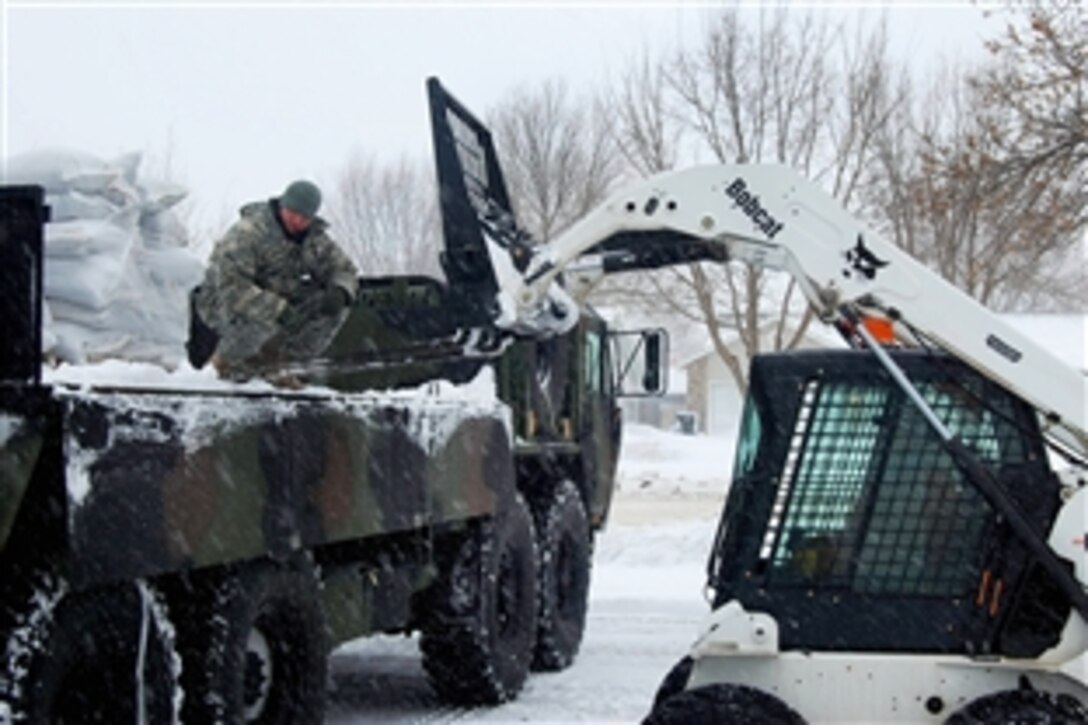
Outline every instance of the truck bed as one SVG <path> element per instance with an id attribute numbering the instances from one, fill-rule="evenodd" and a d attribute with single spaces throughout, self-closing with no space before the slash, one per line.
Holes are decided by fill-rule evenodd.
<path id="1" fill-rule="evenodd" d="M 239 388 L 221 383 L 203 386 L 180 377 L 172 380 L 183 387 L 168 388 L 171 376 L 126 387 L 106 383 L 0 388 L 0 413 L 5 441 L 0 456 L 0 469 L 8 473 L 0 520 L 0 545 L 5 544 L 29 481 L 36 476 L 48 480 L 41 508 L 64 506 L 60 515 L 71 582 L 86 585 L 215 565 L 257 556 L 430 527 L 492 513 L 496 495 L 512 478 L 508 411 L 500 402 L 416 392 L 347 394 L 319 388 L 287 393 L 252 385 Z"/>

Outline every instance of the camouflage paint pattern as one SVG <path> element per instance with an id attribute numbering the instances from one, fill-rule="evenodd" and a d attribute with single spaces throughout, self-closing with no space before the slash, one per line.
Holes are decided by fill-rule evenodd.
<path id="1" fill-rule="evenodd" d="M 413 598 L 437 579 L 437 568 L 431 563 L 423 563 L 422 555 L 418 561 L 393 561 L 388 558 L 362 563 L 329 564 L 322 567 L 322 596 L 331 647 L 353 638 L 379 633 L 403 632 L 412 628 Z"/>
<path id="2" fill-rule="evenodd" d="M 449 305 L 448 290 L 435 280 L 420 276 L 397 276 L 362 280 L 356 304 L 323 357 L 295 369 L 301 376 L 341 390 L 390 389 L 417 386 L 440 378 L 459 383 L 469 380 L 487 363 L 495 366 L 499 397 L 511 407 L 519 485 L 530 499 L 550 493 L 557 473 L 577 481 L 595 528 L 602 528 L 610 508 L 620 441 L 619 419 L 607 328 L 602 319 L 587 310 L 576 327 L 564 335 L 540 339 L 521 339 L 495 352 L 492 359 L 468 356 L 456 325 L 442 315 Z"/>
<path id="3" fill-rule="evenodd" d="M 328 223 L 315 217 L 303 242 L 289 238 L 277 220 L 273 202 L 251 202 L 241 209 L 241 217 L 215 246 L 196 303 L 200 316 L 221 335 L 217 352 L 226 362 L 236 363 L 254 357 L 263 350 L 267 355 L 291 359 L 300 359 L 319 354 L 330 342 L 346 313 L 332 315 L 319 313 L 319 300 L 326 290 L 336 285 L 354 299 L 356 292 L 358 273 L 354 265 L 327 234 Z M 304 312 L 294 324 L 285 324 L 280 317 L 290 308 Z M 275 350 L 264 349 L 271 343 Z"/>
<path id="4" fill-rule="evenodd" d="M 106 392 L 59 394 L 64 408 L 71 579 L 79 585 L 210 566 L 263 556 L 283 557 L 295 550 L 408 532 L 488 514 L 494 510 L 497 492 L 512 488 L 512 456 L 503 407 L 408 398 L 401 404 L 350 396 L 318 397 Z"/>
<path id="5" fill-rule="evenodd" d="M 27 417 L 0 412 L 0 428 L 4 428 L 4 436 L 0 446 L 0 551 L 6 543 L 35 469 L 45 436 L 36 429 L 35 421 Z"/>

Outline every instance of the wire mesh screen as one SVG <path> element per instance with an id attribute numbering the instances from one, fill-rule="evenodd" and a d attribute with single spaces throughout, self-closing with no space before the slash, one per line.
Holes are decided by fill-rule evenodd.
<path id="1" fill-rule="evenodd" d="M 966 479 L 920 413 L 893 387 L 877 379 L 860 382 L 810 382 L 803 394 L 761 555 L 770 559 L 770 575 L 775 584 L 839 588 L 869 594 L 957 595 L 970 593 L 977 584 L 982 559 L 981 540 L 990 519 L 987 503 Z M 940 418 L 979 454 L 985 464 L 998 465 L 1003 447 L 1015 446 L 1020 439 L 1014 434 L 1002 441 L 992 414 L 966 397 L 961 389 L 950 390 L 934 384 L 921 384 L 918 389 Z"/>

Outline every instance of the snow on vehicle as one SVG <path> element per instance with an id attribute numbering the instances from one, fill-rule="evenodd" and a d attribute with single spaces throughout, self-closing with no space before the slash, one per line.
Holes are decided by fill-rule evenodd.
<path id="1" fill-rule="evenodd" d="M 42 228 L 49 218 L 40 187 L 0 187 L 0 258 L 6 274 L 0 306 L 6 333 L 0 356 L 0 713 L 18 722 L 321 722 L 329 651 L 343 641 L 368 634 L 419 631 L 424 667 L 440 696 L 465 705 L 497 703 L 516 696 L 530 669 L 556 670 L 571 664 L 584 630 L 592 536 L 607 520 L 620 434 L 612 334 L 591 310 L 568 306 L 561 330 L 512 334 L 494 324 L 497 278 L 516 266 L 525 238 L 515 225 L 488 132 L 434 80 L 429 86 L 445 235 L 444 282 L 416 276 L 363 280 L 349 318 L 323 358 L 291 371 L 311 385 L 299 392 L 233 386 L 162 386 L 44 383 L 41 372 Z M 486 367 L 492 369 L 498 396 L 434 395 L 440 381 L 476 381 Z M 660 335 L 634 333 L 642 348 L 664 359 Z M 665 382 L 649 376 L 651 394 Z"/>

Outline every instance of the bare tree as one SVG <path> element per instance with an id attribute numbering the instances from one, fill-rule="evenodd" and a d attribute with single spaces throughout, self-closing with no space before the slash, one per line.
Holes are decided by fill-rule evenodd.
<path id="1" fill-rule="evenodd" d="M 664 65 L 655 61 L 648 50 L 644 49 L 603 96 L 603 105 L 613 113 L 614 121 L 610 128 L 612 138 L 624 162 L 639 175 L 648 176 L 673 168 L 679 153 L 681 129 L 670 106 L 669 83 Z"/>
<path id="2" fill-rule="evenodd" d="M 988 109 L 1001 109 L 1002 113 L 988 114 L 987 130 L 991 140 L 1001 149 L 1003 161 L 1019 174 L 1083 171 L 1088 164 L 1088 11 L 1080 0 L 1030 0 L 1022 3 L 1008 3 L 1008 11 L 1013 16 L 1003 35 L 987 44 L 994 59 L 972 82 Z"/>
<path id="3" fill-rule="evenodd" d="M 680 149 L 710 156 L 720 163 L 776 162 L 788 165 L 822 184 L 846 205 L 854 205 L 868 165 L 878 150 L 876 138 L 896 102 L 883 25 L 857 27 L 854 39 L 847 38 L 846 29 L 812 13 L 801 14 L 781 8 L 764 10 L 750 23 L 736 6 L 714 14 L 700 43 L 654 68 L 644 60 L 625 76 L 616 97 L 621 102 L 619 144 L 627 160 L 641 173 L 657 171 L 678 159 Z M 703 323 L 718 353 L 742 389 L 747 385 L 744 361 L 727 346 L 722 331 L 734 329 L 748 358 L 767 346 L 783 350 L 797 345 L 811 321 L 811 312 L 790 278 L 747 267 L 705 263 L 653 274 L 653 283 L 621 287 L 633 304 L 663 304 Z"/>
<path id="4" fill-rule="evenodd" d="M 598 105 L 571 99 L 565 82 L 551 79 L 533 88 L 515 90 L 488 114 L 488 123 L 493 133 L 516 215 L 520 224 L 540 242 L 549 240 L 605 199 L 620 171 L 617 150 L 609 133 L 609 120 Z"/>
<path id="5" fill-rule="evenodd" d="M 999 55 L 1013 53 L 1021 80 L 1010 77 L 1009 59 L 999 57 L 973 70 L 953 69 L 934 79 L 931 89 L 904 104 L 879 138 L 880 161 L 868 187 L 876 218 L 898 244 L 983 303 L 999 309 L 1083 307 L 1088 293 L 1080 247 L 1088 219 L 1088 188 L 1084 150 L 1084 107 L 1072 112 L 1067 107 L 1084 98 L 1083 36 L 1081 40 L 1080 74 L 1052 61 L 1044 49 L 1076 44 L 1059 40 L 1054 23 L 1040 18 L 1038 5 L 1028 8 L 1026 31 L 1009 27 L 1008 42 L 1037 49 L 1024 55 L 1001 43 L 993 44 Z M 1030 117 L 1035 104 L 1054 101 L 1054 117 Z M 1070 97 L 1064 100 L 1049 96 L 1054 87 Z M 1026 95 L 1037 92 L 1039 96 L 1028 102 Z M 1022 40 L 1028 32 L 1037 40 Z M 1074 53 L 1059 53 L 1067 61 Z M 1024 78 L 1051 79 L 1028 82 Z M 1074 120 L 1079 112 L 1081 129 Z"/>
<path id="6" fill-rule="evenodd" d="M 425 165 L 403 158 L 392 164 L 381 164 L 371 155 L 357 152 L 348 161 L 338 176 L 328 203 L 328 216 L 335 236 L 365 275 L 405 273 L 426 273 L 440 275 L 438 260 L 440 241 L 436 192 L 433 178 Z"/>
<path id="7" fill-rule="evenodd" d="M 1004 290 L 1012 292 L 1006 304 L 1047 308 L 1088 309 L 1088 277 L 1085 273 L 1085 233 L 1088 228 L 1088 10 L 1077 0 L 1030 0 L 1024 3 L 1008 3 L 1007 10 L 1012 19 L 1003 36 L 988 44 L 994 60 L 970 81 L 984 109 L 983 120 L 987 140 L 995 147 L 988 164 L 1002 192 L 994 195 L 997 205 L 1006 197 L 1015 196 L 1029 209 L 1019 245 L 1028 249 L 1003 276 Z"/>

